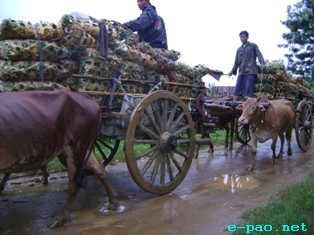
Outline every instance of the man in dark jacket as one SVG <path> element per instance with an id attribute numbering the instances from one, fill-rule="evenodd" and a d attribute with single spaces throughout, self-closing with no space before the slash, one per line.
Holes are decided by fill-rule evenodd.
<path id="1" fill-rule="evenodd" d="M 142 40 L 148 43 L 155 48 L 159 48 L 168 49 L 166 31 L 164 22 L 162 18 L 158 15 L 155 6 L 151 5 L 149 0 L 137 0 L 138 6 L 142 12 L 140 16 L 136 19 L 123 24 L 128 28 L 134 32 L 138 32 L 138 34 Z"/>
<path id="2" fill-rule="evenodd" d="M 242 46 L 237 49 L 234 65 L 232 69 L 228 75 L 236 75 L 238 69 L 238 76 L 234 92 L 235 100 L 237 100 L 239 95 L 242 95 L 246 97 L 253 97 L 255 81 L 257 77 L 258 72 L 258 68 L 256 62 L 257 57 L 262 67 L 266 64 L 265 63 L 263 56 L 260 51 L 257 45 L 248 41 L 249 35 L 247 31 L 241 31 L 239 35 L 242 43 Z"/>

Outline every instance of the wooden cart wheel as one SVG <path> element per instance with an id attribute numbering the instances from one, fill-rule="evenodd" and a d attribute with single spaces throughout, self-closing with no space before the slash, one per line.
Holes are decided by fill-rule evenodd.
<path id="1" fill-rule="evenodd" d="M 167 194 L 176 188 L 182 181 L 186 175 L 190 167 L 193 158 L 195 139 L 195 132 L 193 122 L 188 108 L 184 102 L 176 95 L 167 91 L 157 91 L 147 96 L 136 106 L 131 115 L 129 125 L 127 130 L 125 143 L 126 159 L 129 171 L 135 182 L 144 190 L 150 193 L 160 195 Z"/>
<path id="2" fill-rule="evenodd" d="M 96 154 L 96 155 L 100 154 L 103 160 L 103 165 L 105 166 L 109 164 L 115 155 L 117 151 L 119 146 L 120 140 L 114 139 L 110 139 L 101 135 L 100 135 L 94 144 L 94 150 Z"/>
<path id="3" fill-rule="evenodd" d="M 243 125 L 238 123 L 238 119 L 236 119 L 235 132 L 237 140 L 242 144 L 247 144 L 251 139 L 249 127 L 249 124 L 245 124 Z"/>
<path id="4" fill-rule="evenodd" d="M 298 145 L 302 151 L 306 152 L 310 148 L 312 141 L 312 136 L 313 128 L 312 117 L 311 106 L 307 101 L 303 100 L 298 104 L 297 109 L 295 121 L 295 129 L 296 137 Z"/>

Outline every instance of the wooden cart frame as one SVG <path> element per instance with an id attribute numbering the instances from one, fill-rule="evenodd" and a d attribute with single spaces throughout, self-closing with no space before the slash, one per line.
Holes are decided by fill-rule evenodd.
<path id="1" fill-rule="evenodd" d="M 206 126 L 205 122 L 201 120 L 195 108 L 195 97 L 180 97 L 177 93 L 178 89 L 194 89 L 197 93 L 200 86 L 170 82 L 151 82 L 150 86 L 151 90 L 146 94 L 122 93 L 117 92 L 120 81 L 116 79 L 106 79 L 90 76 L 74 75 L 73 77 L 78 78 L 91 79 L 99 81 L 110 81 L 110 91 L 103 92 L 87 91 L 77 91 L 86 93 L 91 96 L 105 98 L 102 108 L 102 126 L 97 140 L 94 145 L 94 149 L 98 151 L 101 155 L 105 166 L 111 162 L 115 155 L 122 140 L 124 140 L 124 147 L 126 162 L 130 173 L 135 182 L 145 191 L 154 194 L 161 195 L 169 193 L 175 189 L 183 180 L 188 172 L 194 156 L 195 144 L 209 144 L 209 140 L 199 140 L 194 137 L 201 129 L 195 127 L 201 123 Z M 142 81 L 135 80 L 134 82 L 138 83 Z M 115 101 L 119 101 L 117 106 Z"/>

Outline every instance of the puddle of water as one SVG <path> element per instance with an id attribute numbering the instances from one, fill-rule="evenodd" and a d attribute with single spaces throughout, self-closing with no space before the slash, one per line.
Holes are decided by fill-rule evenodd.
<path id="1" fill-rule="evenodd" d="M 257 180 L 253 177 L 249 175 L 231 175 L 225 174 L 220 177 L 218 177 L 214 178 L 213 182 L 204 187 L 208 187 L 216 189 L 225 190 L 231 191 L 233 193 L 238 190 L 246 190 L 255 188 L 259 186 L 259 181 Z"/>

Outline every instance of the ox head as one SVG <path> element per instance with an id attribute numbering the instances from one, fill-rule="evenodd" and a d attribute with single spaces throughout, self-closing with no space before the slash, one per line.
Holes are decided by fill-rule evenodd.
<path id="1" fill-rule="evenodd" d="M 243 125 L 246 124 L 251 124 L 258 123 L 260 122 L 262 117 L 261 113 L 265 111 L 265 107 L 261 102 L 260 104 L 260 99 L 250 98 L 245 102 L 246 103 L 241 104 L 236 108 L 241 109 L 242 109 L 242 114 L 238 120 L 238 123 Z"/>

